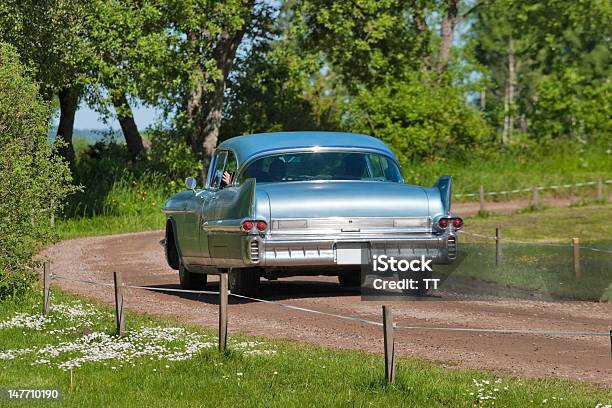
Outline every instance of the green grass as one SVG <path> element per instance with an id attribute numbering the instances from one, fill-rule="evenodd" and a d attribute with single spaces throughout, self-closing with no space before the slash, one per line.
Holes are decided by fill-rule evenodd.
<path id="1" fill-rule="evenodd" d="M 465 255 L 452 274 L 453 280 L 446 281 L 447 288 L 454 285 L 463 285 L 471 289 L 478 288 L 479 294 L 486 293 L 510 297 L 534 295 L 596 301 L 609 299 L 612 286 L 612 253 L 595 251 L 590 248 L 612 251 L 612 240 L 606 222 L 601 222 L 612 217 L 612 204 L 584 207 L 562 208 L 551 208 L 514 214 L 467 218 L 464 229 L 466 233 L 461 236 L 461 252 Z M 490 237 L 495 236 L 495 226 L 500 226 L 502 231 L 502 265 L 495 265 L 495 240 L 469 235 L 474 233 Z M 577 236 L 581 243 L 580 257 L 581 277 L 576 279 L 573 265 L 573 252 L 570 240 Z M 499 284 L 488 287 L 481 282 L 493 282 Z M 480 283 L 469 281 L 461 278 L 476 278 Z M 512 289 L 527 289 L 526 293 L 517 292 Z"/>
<path id="2" fill-rule="evenodd" d="M 464 231 L 490 236 L 494 236 L 496 226 L 501 227 L 504 240 L 517 240 L 531 242 L 565 243 L 570 244 L 572 238 L 577 237 L 584 243 L 606 243 L 612 246 L 612 237 L 607 220 L 612 219 L 612 204 L 598 204 L 581 207 L 559 208 L 547 208 L 537 211 L 527 211 L 509 215 L 491 215 L 487 217 L 466 217 Z"/>
<path id="3" fill-rule="evenodd" d="M 157 407 L 180 406 L 264 406 L 268 407 L 305 406 L 440 406 L 464 407 L 479 406 L 523 407 L 549 405 L 567 407 L 593 407 L 598 403 L 611 403 L 612 390 L 583 383 L 552 379 L 528 379 L 496 374 L 488 371 L 444 368 L 438 364 L 412 358 L 400 358 L 397 362 L 397 379 L 394 385 L 385 385 L 382 355 L 355 351 L 345 351 L 285 341 L 255 339 L 230 333 L 230 351 L 222 354 L 213 347 L 201 351 L 189 360 L 174 362 L 145 357 L 127 361 L 110 360 L 86 363 L 67 372 L 56 367 L 57 363 L 75 355 L 69 353 L 56 358 L 50 356 L 51 365 L 32 364 L 35 358 L 29 353 L 11 360 L 0 360 L 0 383 L 5 388 L 59 388 L 63 399 L 52 406 L 140 406 Z M 47 328 L 55 329 L 73 325 L 75 330 L 50 335 L 47 331 L 21 328 L 0 329 L 1 351 L 22 348 L 35 348 L 75 340 L 83 336 L 82 328 L 64 318 Z M 141 327 L 165 326 L 184 327 L 189 332 L 215 340 L 213 331 L 130 313 L 126 316 L 128 335 Z M 40 308 L 37 298 L 31 297 L 18 303 L 5 303 L 0 312 L 0 321 L 5 321 L 19 312 L 37 313 Z M 113 318 L 110 308 L 95 306 L 98 316 L 91 324 L 91 331 L 112 334 Z M 253 356 L 240 350 L 240 341 L 264 341 L 260 346 L 276 353 Z M 74 297 L 57 293 L 53 299 L 54 305 L 74 303 Z M 493 395 L 496 399 L 480 400 L 477 396 L 481 387 L 484 395 Z M 172 347 L 179 343 L 175 342 L 163 347 Z"/>
<path id="4" fill-rule="evenodd" d="M 67 239 L 86 236 L 106 235 L 133 232 L 138 232 L 163 229 L 165 225 L 165 219 L 163 214 L 159 208 L 157 211 L 148 212 L 131 215 L 102 215 L 90 217 L 85 217 L 61 219 L 55 224 L 59 239 Z"/>
<path id="5" fill-rule="evenodd" d="M 457 194 L 478 193 L 480 185 L 484 185 L 485 191 L 502 191 L 523 188 L 529 188 L 535 185 L 542 186 L 566 184 L 604 179 L 612 179 L 612 146 L 581 145 L 566 143 L 557 143 L 547 147 L 534 148 L 526 153 L 515 153 L 503 152 L 486 156 L 475 155 L 465 160 L 439 158 L 435 160 L 404 165 L 403 172 L 407 182 L 428 186 L 432 185 L 440 175 L 451 175 L 453 179 L 453 192 Z M 543 196 L 550 195 L 564 196 L 571 195 L 595 195 L 595 186 L 587 186 L 571 189 L 562 189 L 542 192 Z M 460 198 L 468 201 L 478 200 L 478 196 Z M 506 201 L 507 197 L 492 197 Z M 512 194 L 510 198 L 521 196 Z M 612 191 L 609 184 L 607 190 Z"/>

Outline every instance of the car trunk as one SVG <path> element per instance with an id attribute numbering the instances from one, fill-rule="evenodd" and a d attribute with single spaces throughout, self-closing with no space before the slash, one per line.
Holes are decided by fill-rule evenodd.
<path id="1" fill-rule="evenodd" d="M 302 182 L 259 183 L 256 189 L 264 191 L 268 195 L 270 202 L 271 220 L 285 219 L 308 218 L 345 217 L 429 217 L 429 204 L 427 195 L 422 187 L 390 182 L 362 181 L 309 181 Z"/>

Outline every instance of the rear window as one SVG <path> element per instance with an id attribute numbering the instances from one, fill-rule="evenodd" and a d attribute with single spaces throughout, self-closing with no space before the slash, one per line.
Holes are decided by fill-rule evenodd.
<path id="1" fill-rule="evenodd" d="M 399 182 L 401 178 L 399 170 L 395 162 L 383 155 L 371 153 L 335 152 L 307 152 L 305 153 L 291 153 L 267 156 L 256 160 L 248 165 L 241 173 L 238 181 L 241 182 L 248 178 L 255 178 L 257 182 L 283 182 L 313 180 L 350 180 Z"/>

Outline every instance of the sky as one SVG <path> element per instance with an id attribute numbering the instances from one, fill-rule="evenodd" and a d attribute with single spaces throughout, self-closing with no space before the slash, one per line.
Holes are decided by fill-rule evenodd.
<path id="1" fill-rule="evenodd" d="M 95 111 L 91 109 L 84 103 L 82 103 L 76 113 L 74 127 L 77 129 L 96 129 L 107 130 L 110 128 L 117 130 L 121 128 L 116 118 L 114 118 L 107 123 L 105 123 L 102 117 Z M 157 121 L 158 112 L 154 109 L 149 107 L 140 106 L 134 107 L 133 105 L 132 110 L 137 125 L 140 130 L 143 130 Z M 54 119 L 54 124 L 57 125 L 59 120 L 59 115 Z"/>

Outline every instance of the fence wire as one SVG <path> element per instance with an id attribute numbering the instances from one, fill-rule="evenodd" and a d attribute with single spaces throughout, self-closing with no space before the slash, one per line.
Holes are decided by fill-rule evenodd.
<path id="1" fill-rule="evenodd" d="M 528 188 L 524 188 L 509 190 L 486 192 L 482 195 L 490 196 L 501 195 L 507 195 L 512 194 L 533 192 L 535 187 L 538 191 L 551 190 L 555 190 L 565 188 L 592 186 L 598 183 L 595 181 L 591 181 L 589 182 L 583 182 L 571 184 L 552 185 L 546 186 L 537 186 Z M 453 197 L 476 197 L 480 195 L 480 193 L 461 193 L 457 194 L 453 194 Z M 607 180 L 602 180 L 602 184 L 612 184 L 612 179 Z"/>
<path id="2" fill-rule="evenodd" d="M 401 325 L 394 323 L 393 328 L 403 330 L 432 331 L 463 332 L 505 334 L 515 334 L 538 335 L 558 337 L 610 337 L 612 342 L 612 330 L 608 332 L 572 331 L 568 331 L 517 329 L 464 328 L 458 327 L 407 326 Z M 229 290 L 227 295 L 237 298 L 273 305 L 292 310 L 331 317 L 344 320 L 382 327 L 384 323 L 363 318 L 320 311 L 275 301 L 257 298 L 233 293 Z M 200 294 L 215 295 L 220 295 L 220 291 L 210 291 L 163 288 L 148 286 L 130 285 L 122 284 L 123 287 L 128 288 L 157 291 L 162 292 L 174 292 Z M 114 287 L 112 283 L 98 281 L 75 279 L 60 275 L 52 274 L 52 279 L 109 287 Z"/>

